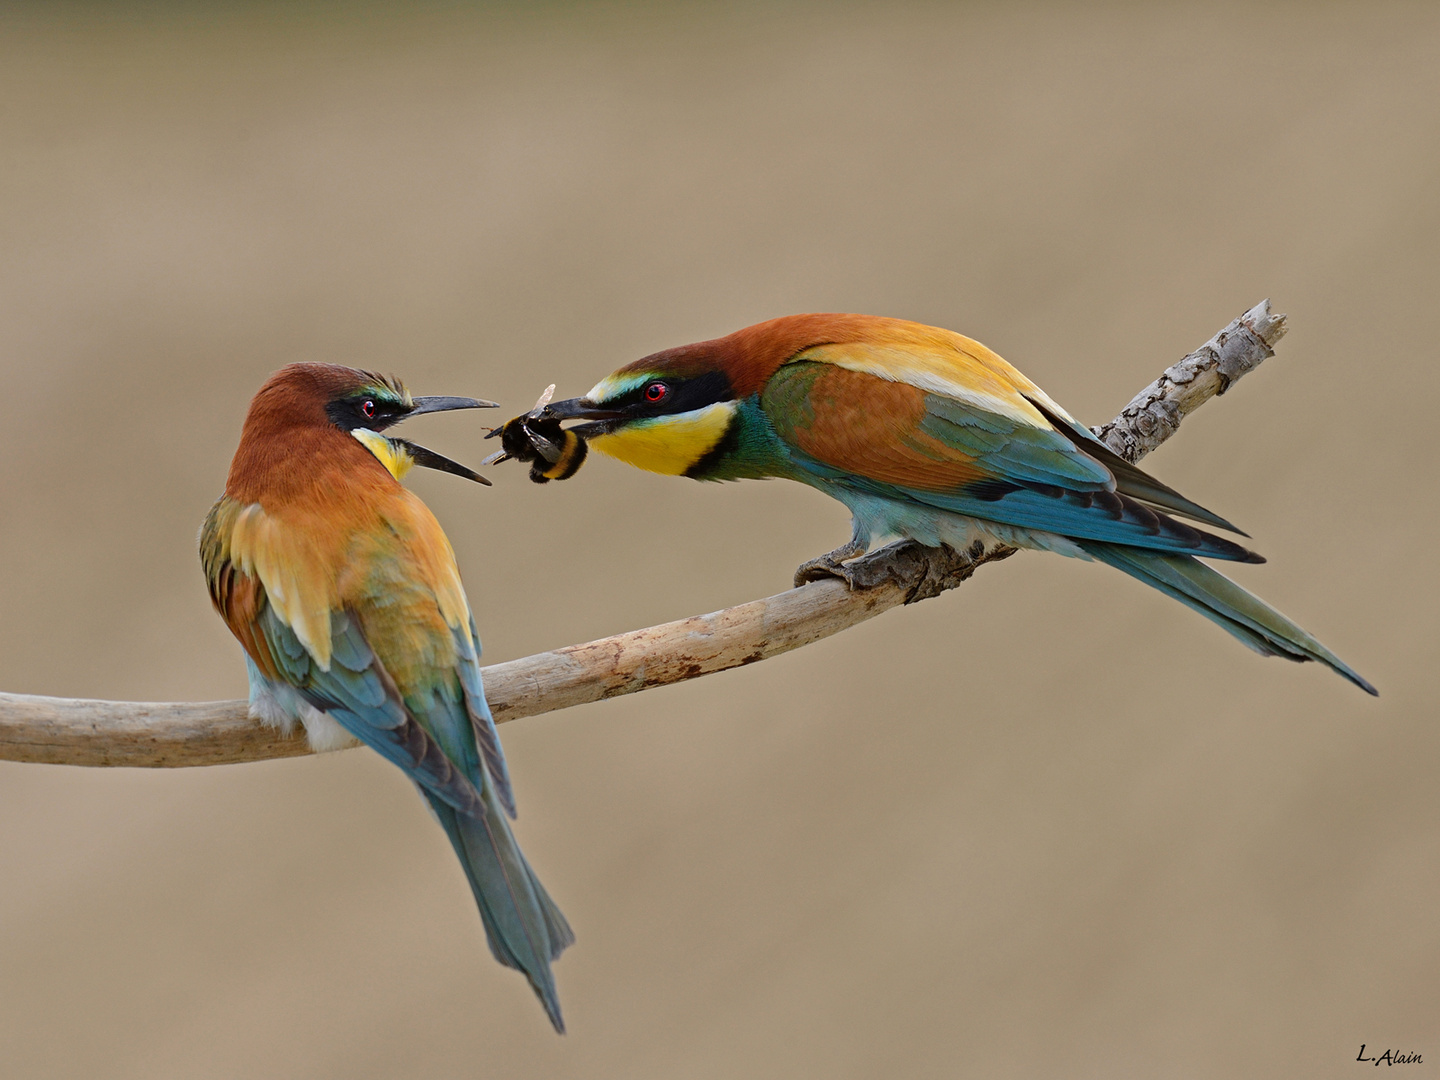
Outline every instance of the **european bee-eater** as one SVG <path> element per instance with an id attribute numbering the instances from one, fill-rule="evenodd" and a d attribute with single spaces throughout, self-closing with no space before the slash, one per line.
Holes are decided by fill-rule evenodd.
<path id="1" fill-rule="evenodd" d="M 1373 695 L 1374 688 L 1303 629 L 1196 558 L 1264 562 L 1260 556 L 1229 540 L 1177 520 L 1175 515 L 1235 533 L 1236 528 L 1119 457 L 1020 372 L 982 344 L 951 331 L 900 320 L 853 314 L 805 314 L 769 320 L 721 338 L 659 352 L 618 369 L 581 398 L 557 402 L 502 430 L 513 440 L 532 428 L 544 435 L 529 453 L 559 460 L 554 424 L 567 419 L 590 421 L 569 429 L 602 452 L 647 470 L 707 480 L 778 477 L 807 483 L 844 503 L 854 516 L 851 542 L 800 568 L 800 579 L 830 572 L 845 577 L 844 563 L 888 535 L 966 551 L 976 540 L 1102 561 L 1198 610 L 1258 653 L 1322 662 Z"/>
<path id="2" fill-rule="evenodd" d="M 505 761 L 481 683 L 480 645 L 450 544 L 430 510 L 399 481 L 415 463 L 486 482 L 465 467 L 383 431 L 409 416 L 495 404 L 462 397 L 412 397 L 396 379 L 340 366 L 309 363 L 287 366 L 270 378 L 252 400 L 223 495 L 212 508 L 199 534 L 200 553 L 212 602 L 247 653 L 251 715 L 288 733 L 299 719 L 316 751 L 361 741 L 400 767 L 424 795 L 465 869 L 495 958 L 525 973 L 558 1032 L 564 1028 L 550 963 L 574 940 L 570 928 L 524 858 L 505 819 L 515 808 Z"/>

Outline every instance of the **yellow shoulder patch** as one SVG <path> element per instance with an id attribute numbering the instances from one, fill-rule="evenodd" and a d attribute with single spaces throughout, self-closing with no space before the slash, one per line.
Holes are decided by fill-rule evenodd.
<path id="1" fill-rule="evenodd" d="M 1035 427 L 1050 428 L 1049 423 L 1024 395 L 1036 396 L 1063 418 L 1070 418 L 1026 376 L 982 344 L 957 333 L 915 324 L 910 333 L 896 336 L 896 340 L 850 342 L 813 347 L 795 357 L 794 361 L 816 361 L 902 383 L 933 393 L 943 395 Z"/>
<path id="2" fill-rule="evenodd" d="M 322 670 L 329 671 L 332 644 L 330 633 L 331 613 L 339 606 L 334 571 L 307 538 L 305 529 L 288 528 L 265 513 L 257 502 L 239 510 L 229 536 L 230 559 L 238 571 L 258 577 L 277 616 L 291 629 Z"/>

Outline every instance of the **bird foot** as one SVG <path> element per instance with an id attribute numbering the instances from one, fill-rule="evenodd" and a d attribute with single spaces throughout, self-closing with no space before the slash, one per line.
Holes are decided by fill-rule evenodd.
<path id="1" fill-rule="evenodd" d="M 794 577 L 794 584 L 797 588 L 807 583 L 831 577 L 845 581 L 850 589 L 869 587 L 863 584 L 858 584 L 852 577 L 854 562 L 846 562 L 865 552 L 865 545 L 853 538 L 850 542 L 826 554 L 807 561 L 797 568 Z"/>
<path id="2" fill-rule="evenodd" d="M 843 548 L 805 563 L 796 570 L 796 586 L 830 576 L 844 581 L 850 590 L 865 590 L 888 584 L 893 584 L 906 589 L 905 604 L 937 596 L 967 580 L 981 564 L 1009 557 L 1016 549 L 1002 546 L 987 550 L 979 540 L 961 552 L 946 545 L 927 547 L 910 540 L 893 543 L 864 557 L 845 562 L 835 556 L 845 552 Z"/>

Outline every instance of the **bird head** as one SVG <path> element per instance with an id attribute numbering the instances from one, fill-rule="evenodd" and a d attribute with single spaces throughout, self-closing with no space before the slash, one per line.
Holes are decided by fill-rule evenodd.
<path id="1" fill-rule="evenodd" d="M 448 472 L 485 485 L 490 482 L 468 468 L 416 443 L 382 434 L 389 428 L 416 415 L 462 409 L 498 407 L 495 402 L 465 397 L 443 396 L 413 397 L 397 378 L 333 364 L 299 363 L 280 369 L 263 385 L 251 403 L 231 472 L 231 483 L 271 471 L 284 462 L 306 454 L 321 456 L 326 445 L 344 447 L 336 439 L 352 439 L 365 448 L 398 480 L 415 465 Z"/>
<path id="2" fill-rule="evenodd" d="M 742 401 L 759 393 L 776 369 L 812 345 L 832 339 L 834 315 L 803 315 L 780 318 L 748 327 L 724 337 L 657 352 L 616 370 L 583 396 L 554 403 L 541 413 L 544 420 L 578 419 L 589 422 L 570 429 L 602 452 L 650 471 L 674 475 L 696 475 L 724 449 Z"/>
<path id="3" fill-rule="evenodd" d="M 759 392 L 778 369 L 814 346 L 848 340 L 863 332 L 868 316 L 821 314 L 787 316 L 752 325 L 727 336 L 655 353 L 614 371 L 583 397 L 556 402 L 541 413 L 543 420 L 579 419 L 589 422 L 571 429 L 602 452 L 651 471 L 677 475 L 697 475 L 724 450 L 741 403 Z"/>
<path id="4" fill-rule="evenodd" d="M 606 378 L 583 397 L 551 404 L 543 413 L 545 420 L 578 419 L 588 421 L 570 430 L 602 452 L 654 472 L 677 475 L 690 471 L 720 444 L 731 425 L 738 402 L 734 386 L 723 368 L 665 361 L 659 354 L 623 368 Z"/>

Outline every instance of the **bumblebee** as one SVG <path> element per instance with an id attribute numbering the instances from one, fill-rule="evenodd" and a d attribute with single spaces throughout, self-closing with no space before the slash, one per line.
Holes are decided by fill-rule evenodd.
<path id="1" fill-rule="evenodd" d="M 483 464 L 493 464 L 512 459 L 531 463 L 530 478 L 536 483 L 568 479 L 579 470 L 588 453 L 588 444 L 584 438 L 572 431 L 561 429 L 561 420 L 543 415 L 555 390 L 554 383 L 542 393 L 533 410 L 512 419 L 487 433 L 486 439 L 500 437 L 502 449 L 486 458 Z"/>

